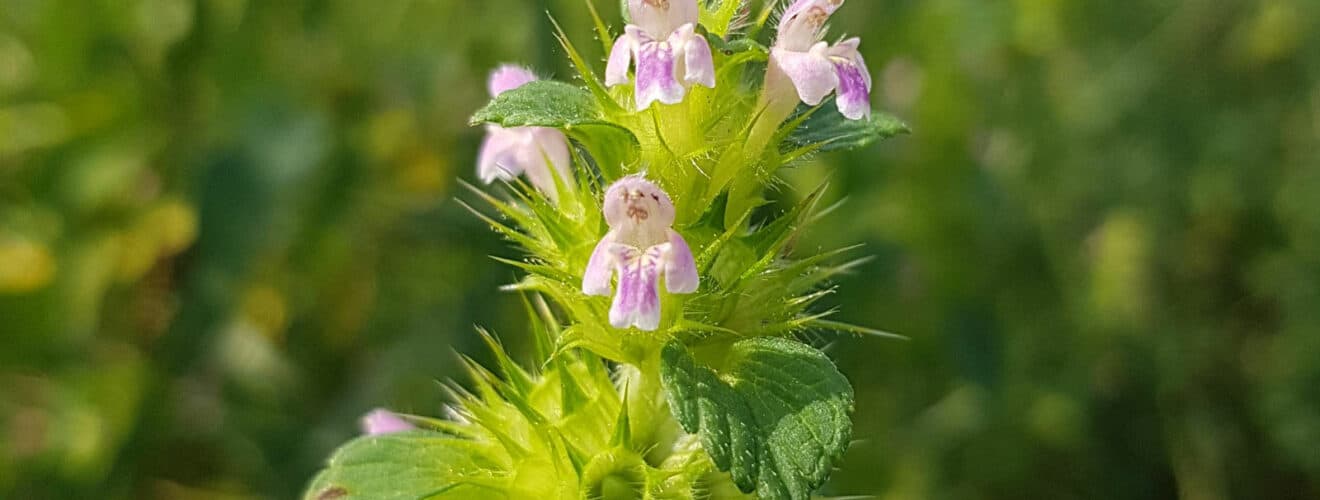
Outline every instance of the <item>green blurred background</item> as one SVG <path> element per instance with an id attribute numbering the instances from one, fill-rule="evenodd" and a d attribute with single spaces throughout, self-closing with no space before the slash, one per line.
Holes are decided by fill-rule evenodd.
<path id="1" fill-rule="evenodd" d="M 834 32 L 860 35 L 877 84 L 875 104 L 910 121 L 915 134 L 852 153 L 820 156 L 785 174 L 800 193 L 828 176 L 845 209 L 811 230 L 802 252 L 860 242 L 877 258 L 839 282 L 840 319 L 906 334 L 910 342 L 822 336 L 858 389 L 857 442 L 826 492 L 892 499 L 1320 499 L 1320 36 L 1320 2 L 1304 0 L 853 0 L 835 21 Z M 484 74 L 500 61 L 525 62 L 546 75 L 570 75 L 544 12 L 552 11 L 581 48 L 600 60 L 580 0 L 0 0 L 0 498 L 214 499 L 293 498 L 333 447 L 355 434 L 355 418 L 375 405 L 435 415 L 443 402 L 437 381 L 458 376 L 455 351 L 483 357 L 472 326 L 488 326 L 516 345 L 523 340 L 521 304 L 495 289 L 515 276 L 487 255 L 517 255 L 454 203 L 458 178 L 472 180 L 480 130 L 467 127 L 466 116 L 485 102 Z M 617 19 L 617 1 L 598 1 L 605 15 Z"/>

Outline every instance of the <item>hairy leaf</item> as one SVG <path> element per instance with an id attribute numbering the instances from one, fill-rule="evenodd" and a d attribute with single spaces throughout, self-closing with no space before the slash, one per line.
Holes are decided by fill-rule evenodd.
<path id="1" fill-rule="evenodd" d="M 734 22 L 738 17 L 739 7 L 743 6 L 745 0 L 708 0 L 703 3 L 700 16 L 700 23 L 704 28 L 709 29 L 712 33 L 722 37 L 728 35 L 730 30 L 736 26 Z"/>
<path id="2" fill-rule="evenodd" d="M 606 119 L 597 99 L 588 91 L 567 83 L 544 80 L 531 82 L 501 94 L 473 115 L 470 121 L 474 125 L 489 123 L 508 128 L 529 126 L 558 128 L 583 145 L 592 156 L 609 181 L 621 175 L 619 166 L 633 162 L 636 156 L 637 138 L 628 130 Z"/>
<path id="3" fill-rule="evenodd" d="M 732 40 L 726 40 L 720 35 L 713 33 L 707 33 L 706 38 L 712 49 L 730 56 L 747 53 L 759 54 L 761 60 L 767 58 L 770 52 L 768 48 L 753 39 L 747 38 L 739 38 Z"/>
<path id="4" fill-rule="evenodd" d="M 529 83 L 501 94 L 471 117 L 471 124 L 492 123 L 505 127 L 533 126 L 566 128 L 577 125 L 605 123 L 599 106 L 587 91 L 567 83 L 544 80 Z"/>
<path id="5" fill-rule="evenodd" d="M 362 437 L 343 446 L 331 459 L 326 469 L 317 476 L 307 490 L 303 500 L 417 500 L 451 498 L 461 499 L 503 498 L 499 488 L 503 480 L 491 473 L 498 468 L 488 457 L 486 451 L 475 442 L 433 432 L 416 431 L 403 433 Z"/>
<path id="6" fill-rule="evenodd" d="M 879 111 L 874 111 L 869 119 L 857 120 L 850 120 L 839 113 L 832 98 L 815 110 L 800 109 L 796 117 L 806 113 L 812 113 L 790 133 L 780 148 L 791 157 L 805 153 L 855 149 L 867 146 L 877 141 L 894 137 L 898 135 L 910 133 L 910 129 L 903 121 L 892 115 Z"/>
<path id="7" fill-rule="evenodd" d="M 796 341 L 778 338 L 758 338 L 741 341 L 732 346 L 723 369 L 718 372 L 699 363 L 680 342 L 671 342 L 661 352 L 661 376 L 674 415 L 687 432 L 698 434 L 705 450 L 719 469 L 730 472 L 735 483 L 745 492 L 755 491 L 763 499 L 806 499 L 828 479 L 833 463 L 846 450 L 851 434 L 850 415 L 855 397 L 848 381 L 822 352 Z"/>

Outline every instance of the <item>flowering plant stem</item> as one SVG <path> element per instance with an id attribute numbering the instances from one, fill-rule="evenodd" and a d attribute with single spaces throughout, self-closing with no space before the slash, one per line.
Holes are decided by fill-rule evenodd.
<path id="1" fill-rule="evenodd" d="M 494 335 L 481 331 L 497 362 L 489 369 L 465 358 L 472 385 L 450 385 L 451 403 L 443 420 L 375 411 L 363 419 L 365 435 L 341 448 L 306 490 L 308 499 L 527 498 L 806 499 L 823 486 L 851 439 L 853 389 L 827 356 L 794 336 L 808 332 L 881 333 L 829 320 L 816 304 L 832 292 L 831 280 L 861 261 L 838 261 L 849 249 L 801 255 L 793 247 L 799 235 L 824 213 L 818 189 L 781 214 L 761 216 L 762 198 L 780 168 L 814 152 L 863 146 L 907 131 L 899 120 L 869 109 L 870 82 L 855 39 L 831 47 L 821 41 L 826 21 L 843 0 L 799 0 L 784 6 L 771 47 L 745 34 L 758 32 L 767 15 L 748 24 L 745 5 L 735 1 L 626 0 L 628 20 L 613 46 L 601 82 L 561 31 L 558 35 L 587 88 L 538 79 L 530 70 L 508 64 L 490 76 L 491 102 L 472 117 L 488 134 L 478 161 L 479 178 L 494 188 L 470 187 L 478 203 L 471 211 L 521 250 L 521 258 L 496 258 L 520 270 L 522 278 L 506 288 L 523 296 L 535 345 L 532 363 L 515 363 Z M 832 92 L 837 106 L 824 105 Z M 600 20 L 597 32 L 611 32 Z"/>

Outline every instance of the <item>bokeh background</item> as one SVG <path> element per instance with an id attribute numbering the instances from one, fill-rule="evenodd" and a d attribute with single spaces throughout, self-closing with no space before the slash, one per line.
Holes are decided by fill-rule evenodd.
<path id="1" fill-rule="evenodd" d="M 819 156 L 785 174 L 800 193 L 830 176 L 832 199 L 848 199 L 843 211 L 811 229 L 804 251 L 862 242 L 876 258 L 837 284 L 841 319 L 908 335 L 910 342 L 822 336 L 858 389 L 857 437 L 827 493 L 870 494 L 883 499 L 1320 499 L 1320 36 L 1320 3 L 1305 0 L 853 0 L 835 21 L 834 32 L 860 35 L 877 82 L 875 104 L 908 120 L 916 133 L 856 152 Z M 495 290 L 515 275 L 486 256 L 514 254 L 455 203 L 457 179 L 471 179 L 480 130 L 467 127 L 466 116 L 485 102 L 484 74 L 500 61 L 523 61 L 546 75 L 570 75 L 545 13 L 551 10 L 579 45 L 599 61 L 580 0 L 0 0 L 0 499 L 292 499 L 331 450 L 355 433 L 355 418 L 375 405 L 434 415 L 443 401 L 436 381 L 458 376 L 455 351 L 483 357 L 472 327 L 486 325 L 517 345 L 523 334 L 519 299 Z M 617 20 L 618 2 L 598 1 L 604 15 Z"/>

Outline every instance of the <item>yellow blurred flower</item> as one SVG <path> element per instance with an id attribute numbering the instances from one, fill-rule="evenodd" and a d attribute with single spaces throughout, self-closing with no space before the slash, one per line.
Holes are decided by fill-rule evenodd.
<path id="1" fill-rule="evenodd" d="M 284 295 L 274 287 L 267 285 L 255 285 L 244 294 L 241 305 L 241 314 L 244 320 L 272 340 L 278 340 L 283 336 L 287 323 L 287 304 Z"/>
<path id="2" fill-rule="evenodd" d="M 159 244 L 158 251 L 164 256 L 174 255 L 186 249 L 195 242 L 198 231 L 198 220 L 196 210 L 182 200 L 174 199 L 168 199 L 160 203 L 145 215 L 143 219 L 146 225 L 155 229 Z"/>
<path id="3" fill-rule="evenodd" d="M 197 233 L 197 218 L 194 208 L 179 200 L 169 199 L 157 204 L 140 217 L 136 224 L 118 236 L 117 241 L 120 253 L 116 276 L 120 282 L 129 283 L 137 280 L 150 271 L 157 261 L 163 258 L 175 255 L 187 248 L 195 241 Z"/>
<path id="4" fill-rule="evenodd" d="M 118 248 L 118 258 L 115 270 L 115 279 L 122 283 L 130 283 L 136 281 L 146 274 L 153 266 L 157 260 L 156 247 L 153 235 L 146 226 L 141 224 L 133 228 L 116 235 L 111 242 Z"/>
<path id="5" fill-rule="evenodd" d="M 38 243 L 22 239 L 0 241 L 0 293 L 8 293 L 19 294 L 32 292 L 43 288 L 50 283 L 54 276 L 57 268 L 56 261 L 47 247 Z"/>

